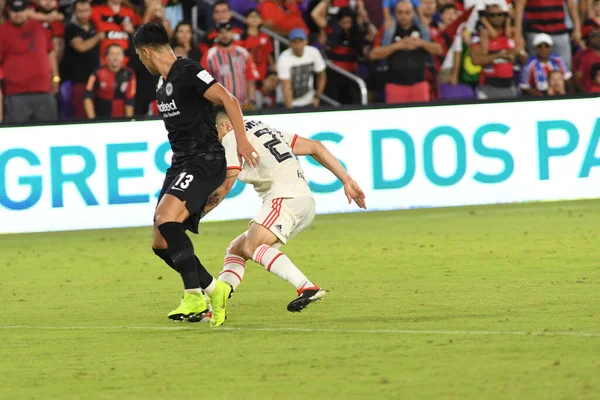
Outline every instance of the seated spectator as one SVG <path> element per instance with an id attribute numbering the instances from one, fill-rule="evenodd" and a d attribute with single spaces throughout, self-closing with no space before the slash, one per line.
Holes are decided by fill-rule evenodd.
<path id="1" fill-rule="evenodd" d="M 548 73 L 548 89 L 546 93 L 549 96 L 562 96 L 566 94 L 566 90 L 564 77 L 562 72 L 558 70 L 553 70 Z"/>
<path id="2" fill-rule="evenodd" d="M 57 105 L 54 96 L 58 91 L 60 80 L 52 43 L 49 33 L 39 22 L 29 19 L 28 5 L 27 0 L 9 0 L 8 7 L 8 21 L 0 26 L 0 67 L 4 73 L 3 86 L 3 103 L 0 108 L 4 107 L 0 114 L 4 116 L 4 121 L 12 123 L 24 123 L 30 121 L 51 121 L 57 118 Z"/>
<path id="3" fill-rule="evenodd" d="M 107 0 L 107 4 L 94 6 L 92 10 L 91 20 L 94 24 L 97 30 L 106 34 L 106 39 L 102 40 L 100 47 L 100 53 L 104 59 L 104 54 L 107 54 L 106 49 L 112 44 L 117 44 L 125 51 L 126 55 L 123 61 L 123 65 L 126 65 L 130 56 L 130 36 L 134 33 L 135 27 L 141 23 L 139 16 L 130 8 L 123 5 L 123 0 Z M 107 60 L 103 59 L 103 63 Z"/>
<path id="4" fill-rule="evenodd" d="M 134 101 L 136 90 L 136 79 L 133 70 L 127 67 L 123 67 L 124 50 L 119 44 L 111 44 L 106 50 L 106 65 L 95 71 L 89 78 L 86 88 L 84 104 L 86 114 L 89 119 L 94 119 L 98 117 L 133 117 L 134 113 Z"/>
<path id="5" fill-rule="evenodd" d="M 255 97 L 255 82 L 259 76 L 257 69 L 250 54 L 245 48 L 234 43 L 234 35 L 231 23 L 216 24 L 217 33 L 216 45 L 210 49 L 203 57 L 202 64 L 209 73 L 230 92 L 236 97 L 244 110 L 249 110 L 254 107 Z"/>
<path id="6" fill-rule="evenodd" d="M 590 90 L 590 93 L 600 93 L 600 63 L 598 63 L 593 66 L 591 70 L 590 77 L 592 80 L 593 85 L 592 86 Z"/>
<path id="7" fill-rule="evenodd" d="M 306 32 L 301 28 L 296 28 L 289 33 L 290 48 L 281 53 L 277 61 L 277 71 L 283 87 L 284 103 L 286 108 L 320 107 L 320 97 L 323 93 L 326 83 L 326 64 L 319 50 L 313 47 L 308 45 L 308 38 Z M 317 87 L 315 92 L 314 85 L 314 74 L 317 74 Z"/>
<path id="8" fill-rule="evenodd" d="M 505 29 L 507 16 L 497 4 L 486 7 L 486 15 L 497 35 L 493 38 L 486 29 L 482 29 L 480 35 L 473 38 L 472 51 L 473 64 L 482 66 L 480 77 L 480 83 L 477 92 L 479 99 L 493 99 L 517 97 L 518 93 L 514 81 L 514 74 L 513 69 L 517 56 L 524 56 L 522 49 L 517 49 L 514 41 L 508 37 Z"/>
<path id="9" fill-rule="evenodd" d="M 232 12 L 227 0 L 218 0 L 212 5 L 213 15 L 213 20 L 214 24 L 232 24 Z M 207 34 L 204 40 L 200 45 L 200 49 L 203 54 L 206 54 L 208 50 L 218 42 L 218 33 L 216 28 Z M 242 30 L 234 26 L 232 29 L 233 36 L 233 40 L 236 45 L 242 45 L 241 40 L 243 34 Z"/>
<path id="10" fill-rule="evenodd" d="M 527 50 L 530 54 L 534 53 L 533 39 L 537 33 L 545 33 L 551 36 L 554 44 L 554 50 L 565 62 L 567 67 L 571 69 L 572 61 L 571 38 L 579 47 L 586 48 L 582 40 L 581 31 L 582 27 L 577 8 L 575 4 L 572 0 L 516 0 L 515 15 L 515 40 L 518 47 L 525 47 L 522 32 L 526 32 Z M 567 28 L 565 7 L 568 11 L 573 23 L 573 31 L 570 39 Z"/>
<path id="11" fill-rule="evenodd" d="M 60 63 L 64 54 L 64 43 L 65 26 L 62 20 L 55 20 L 52 22 L 42 22 L 43 25 L 50 33 L 55 51 L 57 62 Z M 38 0 L 36 10 L 39 13 L 47 15 L 57 12 L 58 4 L 56 0 Z"/>
<path id="12" fill-rule="evenodd" d="M 592 77 L 592 71 L 594 67 L 600 63 L 600 28 L 595 28 L 589 35 L 589 47 L 580 57 L 576 67 L 575 74 L 576 83 L 581 91 L 588 93 L 592 92 L 595 86 Z"/>
<path id="13" fill-rule="evenodd" d="M 592 0 L 590 10 L 588 17 L 584 22 L 582 29 L 582 35 L 584 38 L 588 38 L 590 33 L 596 28 L 600 27 L 600 0 Z"/>
<path id="14" fill-rule="evenodd" d="M 271 71 L 267 73 L 267 75 L 262 82 L 260 89 L 256 93 L 256 102 L 255 107 L 257 110 L 274 108 L 283 103 L 283 96 L 280 83 L 276 72 Z"/>
<path id="15" fill-rule="evenodd" d="M 572 74 L 566 66 L 564 61 L 558 55 L 552 54 L 552 39 L 548 34 L 541 33 L 536 35 L 533 42 L 536 52 L 535 56 L 531 58 L 522 72 L 520 87 L 524 93 L 533 96 L 541 96 L 546 95 L 549 88 L 549 75 L 551 71 L 559 71 L 562 75 L 565 82 L 571 80 Z"/>
<path id="16" fill-rule="evenodd" d="M 309 31 L 295 0 L 261 0 L 257 8 L 263 20 L 263 25 L 267 28 L 283 36 L 287 36 L 295 29 L 302 29 L 307 35 Z"/>
<path id="17" fill-rule="evenodd" d="M 259 73 L 259 82 L 264 80 L 270 68 L 275 66 L 273 54 L 274 50 L 273 43 L 269 35 L 259 31 L 262 23 L 260 15 L 256 9 L 251 9 L 246 15 L 246 30 L 242 38 L 243 45 L 250 53 Z"/>
<path id="18" fill-rule="evenodd" d="M 419 28 L 413 23 L 414 19 L 413 5 L 407 1 L 400 1 L 396 5 L 394 18 L 389 29 L 382 27 L 376 40 L 375 45 L 370 54 L 372 60 L 384 62 L 385 68 L 385 88 L 386 104 L 413 102 L 426 102 L 430 100 L 430 88 L 425 76 L 426 64 L 431 55 L 441 55 L 443 50 L 440 45 L 423 39 Z"/>
<path id="19" fill-rule="evenodd" d="M 146 5 L 143 17 L 141 23 L 144 24 L 148 22 L 154 22 L 160 24 L 162 24 L 170 38 L 172 37 L 172 26 L 170 20 L 165 17 L 165 9 L 161 1 L 162 0 L 146 0 Z M 181 8 L 181 5 L 178 6 Z"/>
<path id="20" fill-rule="evenodd" d="M 100 59 L 99 46 L 100 42 L 105 38 L 105 33 L 97 31 L 95 25 L 90 21 L 91 13 L 91 4 L 89 0 L 77 0 L 74 6 L 74 21 L 68 24 L 65 31 L 65 40 L 66 44 L 65 55 L 60 67 L 61 75 L 64 84 L 70 84 L 70 102 L 72 110 L 67 114 L 79 118 L 85 118 L 86 116 L 83 104 L 86 84 L 91 74 L 98 68 Z"/>
<path id="21" fill-rule="evenodd" d="M 176 55 L 194 60 L 200 62 L 202 58 L 202 54 L 194 41 L 192 24 L 184 21 L 179 23 L 176 27 L 171 42 L 171 46 L 174 50 L 178 48 Z"/>

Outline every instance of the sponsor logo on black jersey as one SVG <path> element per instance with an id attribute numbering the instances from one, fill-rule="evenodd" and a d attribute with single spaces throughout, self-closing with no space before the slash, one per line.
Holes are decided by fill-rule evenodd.
<path id="1" fill-rule="evenodd" d="M 159 102 L 158 105 L 158 111 L 164 114 L 162 116 L 166 118 L 175 116 L 180 115 L 180 111 L 178 109 L 174 98 L 171 102 L 167 103 Z"/>

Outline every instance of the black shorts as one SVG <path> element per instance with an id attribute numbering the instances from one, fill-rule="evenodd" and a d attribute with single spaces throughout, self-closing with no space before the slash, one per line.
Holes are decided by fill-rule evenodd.
<path id="1" fill-rule="evenodd" d="M 193 159 L 186 162 L 179 166 L 173 166 L 168 169 L 166 175 L 158 200 L 158 204 L 163 196 L 168 193 L 183 201 L 190 215 L 183 223 L 183 227 L 192 232 L 197 234 L 201 215 L 209 196 L 224 182 L 226 174 L 226 160 L 224 155 L 216 154 L 200 155 Z"/>

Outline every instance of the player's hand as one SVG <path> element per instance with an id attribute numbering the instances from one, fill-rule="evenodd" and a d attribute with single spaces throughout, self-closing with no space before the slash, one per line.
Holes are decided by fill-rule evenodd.
<path id="1" fill-rule="evenodd" d="M 247 139 L 243 142 L 239 142 L 239 140 L 237 144 L 238 156 L 241 164 L 244 160 L 249 166 L 254 167 L 258 166 L 259 158 L 258 154 L 254 148 Z"/>
<path id="2" fill-rule="evenodd" d="M 361 209 L 367 209 L 365 199 L 365 195 L 360 186 L 352 179 L 350 179 L 344 183 L 344 191 L 346 196 L 348 200 L 349 205 L 353 200 Z"/>

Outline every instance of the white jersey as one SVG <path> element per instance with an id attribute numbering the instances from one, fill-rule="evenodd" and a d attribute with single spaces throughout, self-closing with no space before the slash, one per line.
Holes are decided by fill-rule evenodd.
<path id="1" fill-rule="evenodd" d="M 304 176 L 304 172 L 298 160 L 292 151 L 297 135 L 281 132 L 259 121 L 253 120 L 246 120 L 245 125 L 249 141 L 259 155 L 260 159 L 258 166 L 254 168 L 245 163 L 241 167 L 237 153 L 237 145 L 234 132 L 230 132 L 223 137 L 222 143 L 225 149 L 228 169 L 241 169 L 238 179 L 245 183 L 253 185 L 255 190 L 264 201 L 276 198 L 292 198 L 313 195 Z"/>

